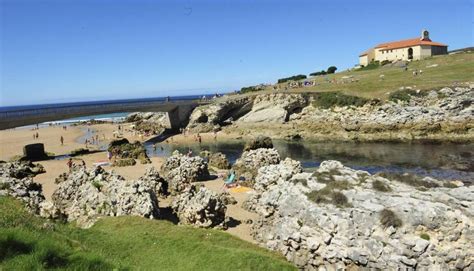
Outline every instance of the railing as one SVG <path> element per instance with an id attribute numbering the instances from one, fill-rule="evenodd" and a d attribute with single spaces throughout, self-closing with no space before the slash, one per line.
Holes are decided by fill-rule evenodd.
<path id="1" fill-rule="evenodd" d="M 173 101 L 134 101 L 114 103 L 79 104 L 77 105 L 60 105 L 52 107 L 50 106 L 45 106 L 44 108 L 22 109 L 17 109 L 9 111 L 0 112 L 0 119 L 4 120 L 9 119 L 21 118 L 33 116 L 63 114 L 69 114 L 82 113 L 85 111 L 95 112 L 91 114 L 96 114 L 101 111 L 108 112 L 123 112 L 138 111 L 142 108 L 147 108 L 155 106 L 164 106 L 162 105 L 178 106 L 181 104 L 204 104 L 209 103 L 208 101 L 196 100 L 179 100 Z"/>

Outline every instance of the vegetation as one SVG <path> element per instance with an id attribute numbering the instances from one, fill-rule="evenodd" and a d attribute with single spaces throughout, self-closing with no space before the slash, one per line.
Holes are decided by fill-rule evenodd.
<path id="1" fill-rule="evenodd" d="M 370 62 L 367 66 L 361 66 L 361 68 L 360 68 L 355 71 L 364 71 L 376 69 L 380 67 L 380 62 L 378 61 L 374 61 Z"/>
<path id="2" fill-rule="evenodd" d="M 383 182 L 379 180 L 374 180 L 372 183 L 372 188 L 377 191 L 382 192 L 389 192 L 393 190 L 388 185 Z"/>
<path id="3" fill-rule="evenodd" d="M 439 187 L 438 183 L 422 180 L 422 178 L 421 177 L 411 174 L 407 173 L 401 174 L 397 173 L 393 173 L 381 172 L 382 173 L 378 173 L 378 175 L 388 179 L 404 183 L 408 185 L 413 186 L 419 188 L 432 188 Z"/>
<path id="4" fill-rule="evenodd" d="M 259 90 L 254 86 L 251 86 L 247 87 L 242 87 L 240 91 L 240 93 L 244 93 L 253 92 Z"/>
<path id="5" fill-rule="evenodd" d="M 120 167 L 131 166 L 135 165 L 136 163 L 135 159 L 131 158 L 125 158 L 121 159 L 117 159 L 113 162 L 112 166 Z"/>
<path id="6" fill-rule="evenodd" d="M 347 197 L 339 191 L 350 189 L 352 186 L 348 181 L 344 180 L 340 181 L 336 181 L 333 176 L 335 172 L 322 173 L 316 172 L 312 174 L 317 180 L 319 182 L 327 184 L 325 187 L 319 190 L 314 190 L 307 194 L 308 199 L 316 203 L 329 203 L 334 205 L 338 207 L 350 207 L 351 205 L 348 201 Z M 297 182 L 297 180 L 294 181 Z"/>
<path id="7" fill-rule="evenodd" d="M 453 83 L 468 82 L 474 81 L 474 52 L 469 53 L 462 53 L 451 55 L 442 55 L 429 58 L 408 63 L 408 71 L 401 67 L 393 66 L 388 65 L 382 69 L 378 69 L 379 65 L 371 69 L 368 66 L 358 70 L 350 70 L 328 75 L 325 77 L 315 77 L 311 79 L 317 83 L 313 86 L 293 88 L 286 91 L 290 93 L 295 92 L 332 92 L 336 91 L 344 94 L 362 97 L 371 99 L 376 98 L 383 100 L 388 99 L 389 94 L 401 87 L 414 86 L 418 89 L 425 90 L 430 90 L 453 85 Z M 344 81 L 343 77 L 351 76 L 357 81 L 349 83 L 333 83 Z M 267 86 L 259 93 L 274 92 L 273 87 Z M 423 70 L 423 75 L 413 76 L 412 70 Z M 380 80 L 380 74 L 384 74 L 384 80 Z"/>
<path id="8" fill-rule="evenodd" d="M 451 182 L 448 181 L 443 183 L 443 187 L 448 188 L 455 188 L 459 187 L 455 184 Z"/>
<path id="9" fill-rule="evenodd" d="M 300 80 L 305 79 L 308 77 L 305 75 L 299 74 L 301 75 L 297 75 L 285 78 L 282 78 L 278 80 L 278 83 L 284 83 L 288 81 L 296 81 Z"/>
<path id="10" fill-rule="evenodd" d="M 200 229 L 186 226 L 177 226 L 168 221 L 147 219 L 136 217 L 109 217 L 102 219 L 91 228 L 86 230 L 77 228 L 69 224 L 54 223 L 32 215 L 25 210 L 20 202 L 9 197 L 0 196 L 0 270 L 38 270 L 51 269 L 74 270 L 216 270 L 224 269 L 235 270 L 297 270 L 291 264 L 285 261 L 283 257 L 221 231 Z"/>
<path id="11" fill-rule="evenodd" d="M 392 211 L 388 209 L 383 209 L 380 214 L 380 221 L 382 225 L 386 228 L 390 227 L 391 226 L 395 228 L 402 226 L 402 220 Z"/>
<path id="12" fill-rule="evenodd" d="M 334 66 L 330 66 L 326 71 L 324 70 L 319 71 L 321 72 L 314 72 L 309 75 L 312 76 L 318 76 L 322 75 L 331 74 L 335 73 L 335 72 L 337 69 L 338 68 Z"/>
<path id="13" fill-rule="evenodd" d="M 421 235 L 420 233 L 420 238 L 421 238 L 428 241 L 430 240 L 430 236 L 426 233 L 422 233 Z"/>
<path id="14" fill-rule="evenodd" d="M 326 108 L 330 108 L 336 106 L 354 106 L 359 107 L 364 105 L 371 100 L 355 96 L 351 96 L 347 95 L 337 92 L 322 92 L 314 95 L 314 99 L 313 104 L 314 107 Z"/>
<path id="15" fill-rule="evenodd" d="M 417 91 L 409 89 L 403 89 L 405 90 L 400 90 L 393 92 L 389 95 L 389 100 L 394 102 L 401 101 L 407 102 L 410 101 L 412 96 L 417 97 L 422 97 L 427 95 L 428 94 L 424 91 Z"/>

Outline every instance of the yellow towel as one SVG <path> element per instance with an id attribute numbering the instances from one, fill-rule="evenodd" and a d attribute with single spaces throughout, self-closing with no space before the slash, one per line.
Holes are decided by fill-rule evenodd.
<path id="1" fill-rule="evenodd" d="M 234 187 L 229 189 L 231 192 L 236 193 L 243 193 L 253 190 L 250 188 L 242 186 L 237 186 L 239 187 Z"/>

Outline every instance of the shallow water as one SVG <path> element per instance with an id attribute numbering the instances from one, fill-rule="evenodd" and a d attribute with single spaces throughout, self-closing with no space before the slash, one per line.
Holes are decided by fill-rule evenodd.
<path id="1" fill-rule="evenodd" d="M 373 174 L 379 172 L 407 172 L 424 176 L 429 176 L 441 179 L 457 179 L 472 183 L 474 179 L 474 144 L 433 144 L 411 143 L 363 143 L 341 142 L 318 142 L 298 141 L 292 142 L 275 140 L 273 144 L 283 158 L 288 157 L 300 161 L 305 169 L 310 170 L 325 160 L 337 160 L 350 167 L 367 171 Z M 196 154 L 203 150 L 224 153 L 232 164 L 241 155 L 245 142 L 237 140 L 233 141 L 202 143 L 200 147 L 199 143 L 193 143 L 177 145 L 157 142 L 155 150 L 152 142 L 145 143 L 149 156 L 168 156 L 175 150 L 186 153 L 190 149 Z"/>

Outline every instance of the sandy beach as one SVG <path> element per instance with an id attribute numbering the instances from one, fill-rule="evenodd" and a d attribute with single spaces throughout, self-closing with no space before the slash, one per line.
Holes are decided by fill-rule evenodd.
<path id="1" fill-rule="evenodd" d="M 118 124 L 104 124 L 69 126 L 65 130 L 60 126 L 40 127 L 37 131 L 30 128 L 20 128 L 0 131 L 0 160 L 9 160 L 18 155 L 22 155 L 24 145 L 35 143 L 43 143 L 47 152 L 57 156 L 67 155 L 72 151 L 79 148 L 85 148 L 84 140 L 93 135 L 98 135 L 100 146 L 108 144 L 118 132 Z M 250 219 L 256 219 L 256 215 L 241 208 L 241 204 L 247 197 L 247 192 L 236 192 L 227 190 L 238 202 L 234 205 L 228 205 L 227 214 L 231 219 L 231 225 L 226 231 L 244 240 L 255 243 L 250 234 L 250 225 L 245 222 Z M 57 187 L 55 180 L 59 175 L 67 171 L 66 159 L 56 160 L 52 159 L 38 162 L 45 167 L 46 172 L 34 177 L 34 181 L 42 185 L 43 193 L 47 200 L 51 200 L 51 196 Z M 165 157 L 150 157 L 151 164 L 137 164 L 133 166 L 119 167 L 103 166 L 105 170 L 115 172 L 129 180 L 136 179 L 143 175 L 148 168 L 153 167 L 159 169 L 164 161 Z M 105 150 L 89 154 L 77 156 L 72 159 L 78 162 L 84 161 L 88 168 L 95 163 L 107 161 L 107 156 Z M 239 138 L 241 136 L 230 133 L 220 132 L 216 133 L 200 133 L 202 142 L 223 141 Z M 217 170 L 218 179 L 200 182 L 208 188 L 219 193 L 223 191 L 223 177 L 227 171 Z M 177 134 L 166 139 L 169 144 L 182 144 L 196 141 L 196 134 Z M 131 131 L 128 124 L 123 124 L 121 134 L 130 141 L 137 140 L 143 142 L 152 138 L 139 135 Z M 166 208 L 170 205 L 171 199 L 160 199 L 160 208 Z M 99 150 L 99 145 L 86 145 L 91 150 Z M 35 133 L 40 134 L 38 139 L 32 138 Z M 62 135 L 64 139 L 64 144 L 59 143 Z"/>

